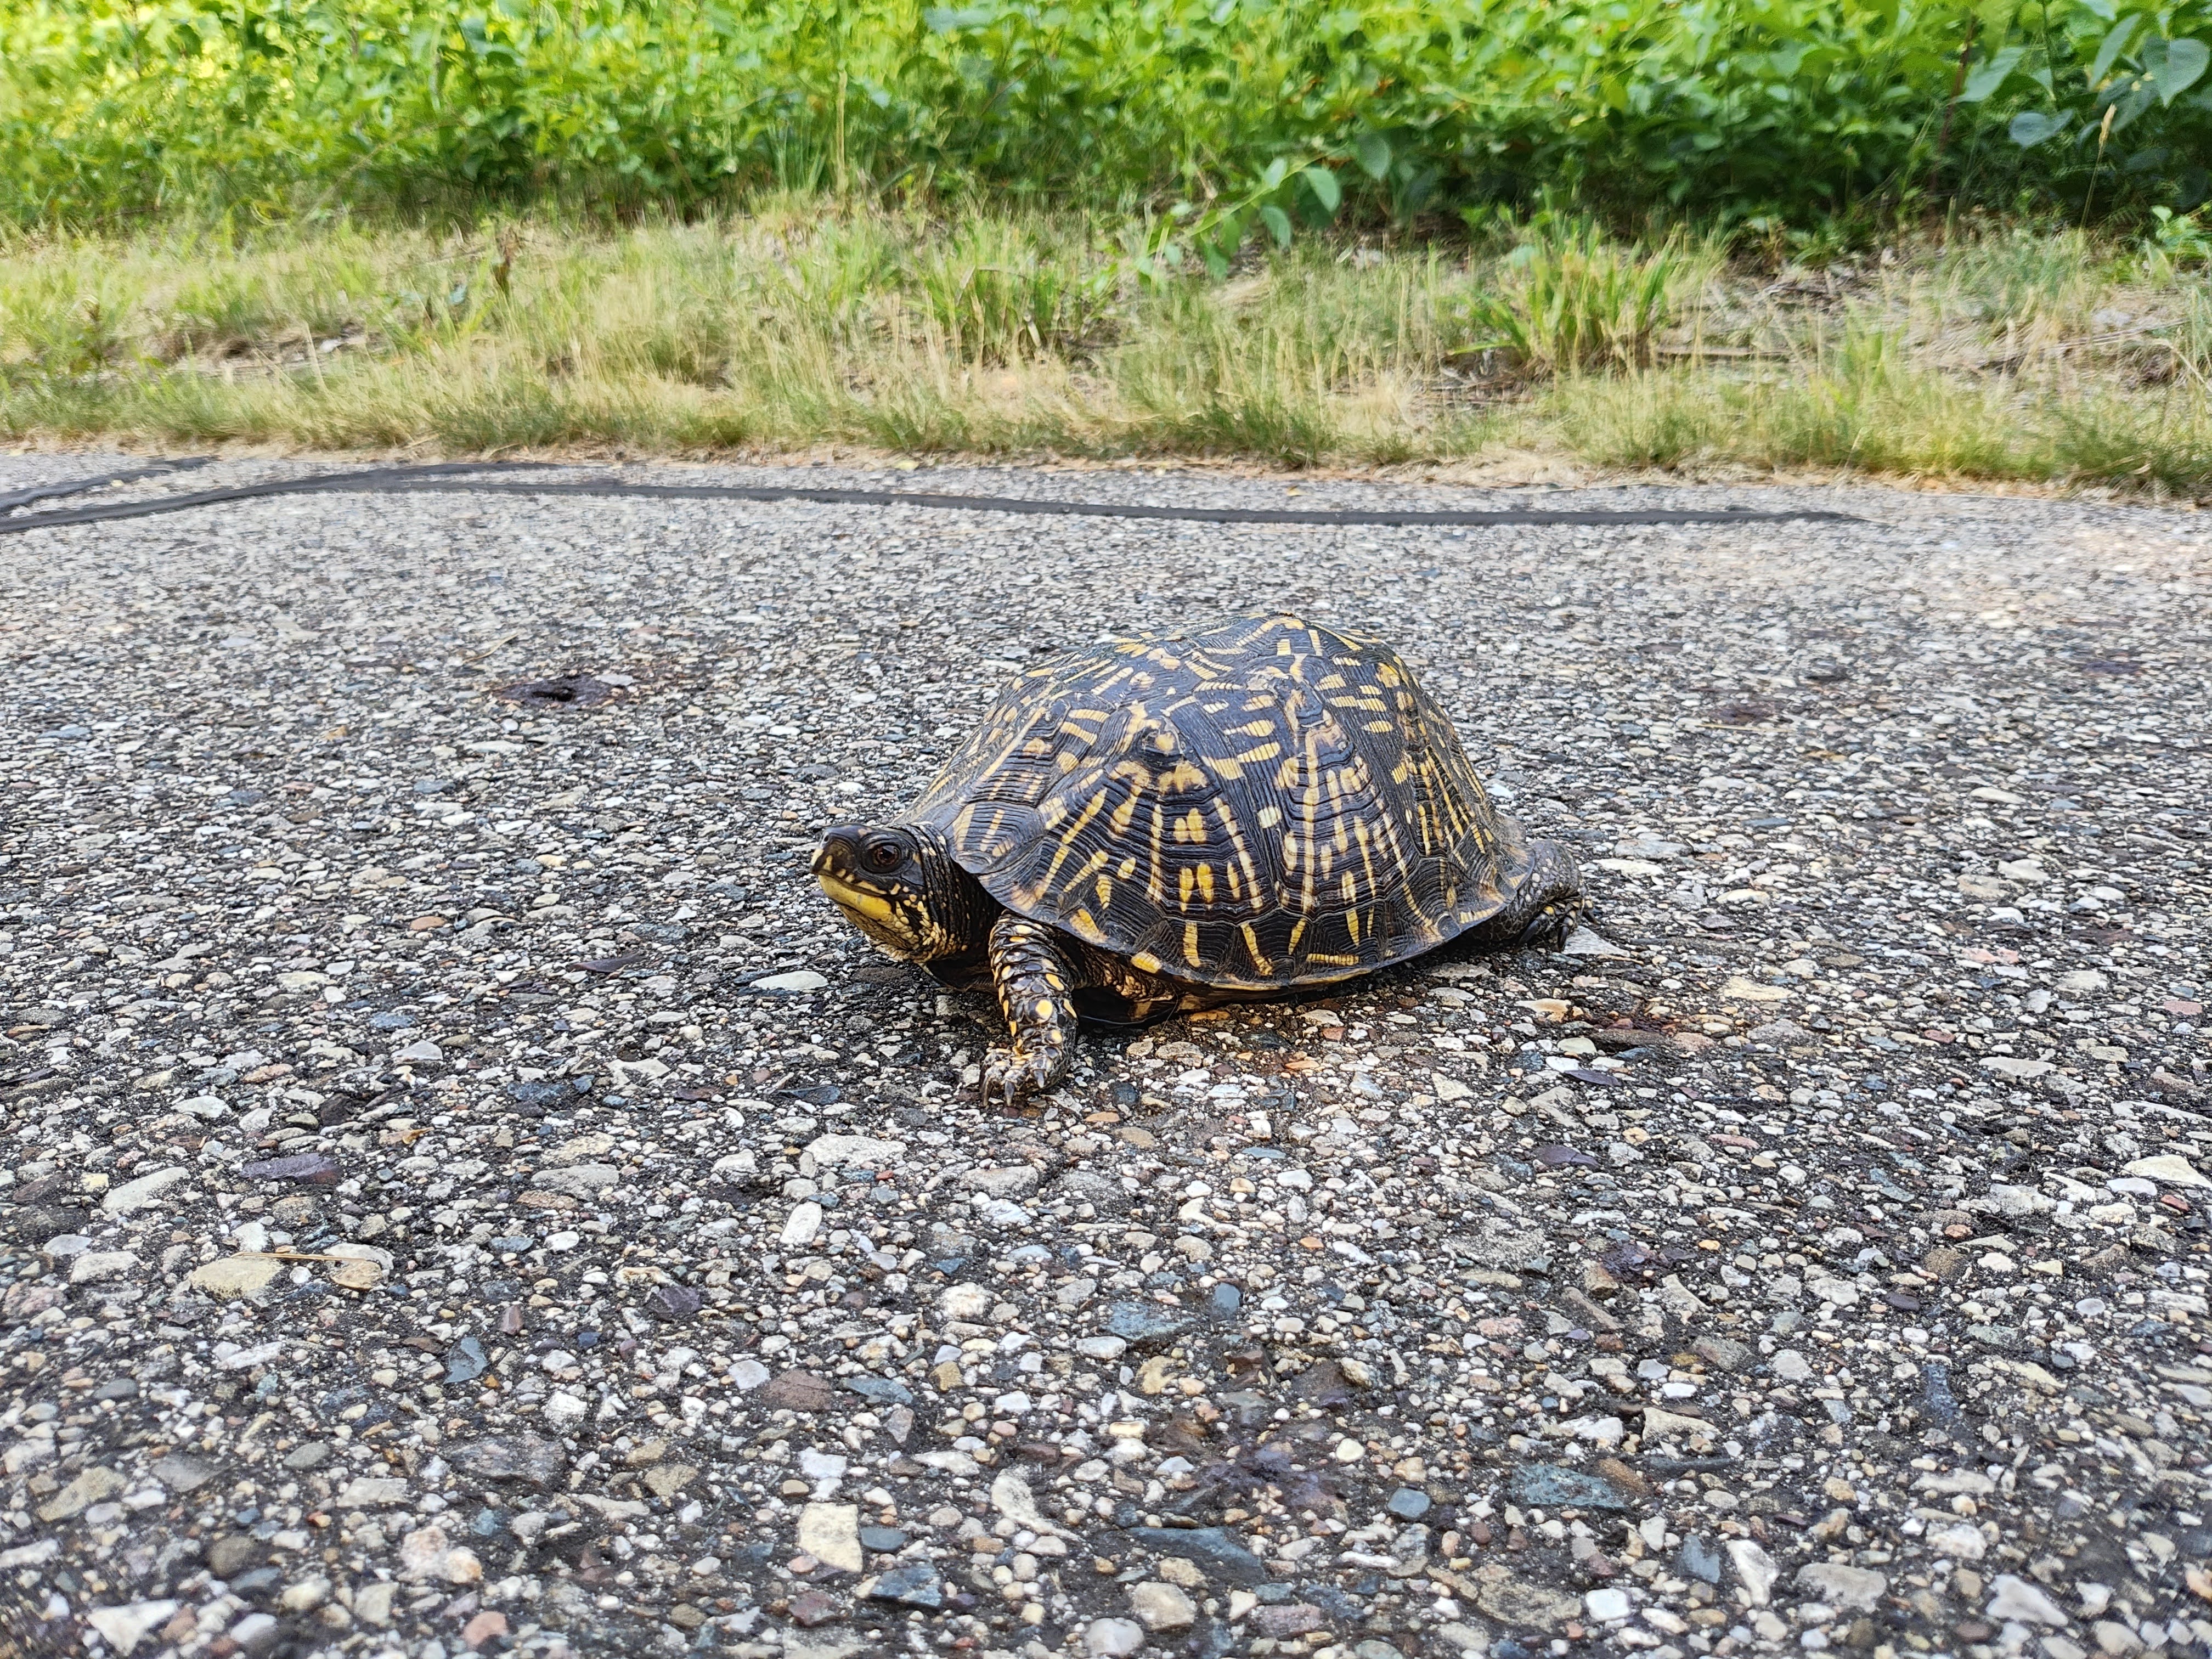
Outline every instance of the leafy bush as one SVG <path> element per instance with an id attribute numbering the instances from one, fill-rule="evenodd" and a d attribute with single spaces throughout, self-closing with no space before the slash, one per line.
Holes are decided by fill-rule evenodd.
<path id="1" fill-rule="evenodd" d="M 1985 0 L 1912 6 L 1892 0 L 999 0 L 953 8 L 907 0 L 15 0 L 0 10 L 0 222 L 80 224 L 184 207 L 251 217 L 355 211 L 471 216 L 493 203 L 557 199 L 616 215 L 659 204 L 681 211 L 757 188 L 865 188 L 938 198 L 966 193 L 1156 216 L 1144 253 L 1158 270 L 1224 264 L 1248 236 L 1281 239 L 1348 209 L 1376 223 L 1555 189 L 1607 214 L 1794 222 L 1907 207 L 1928 191 L 2010 205 L 2022 189 L 2069 206 L 2159 202 L 2185 211 L 2203 195 L 2212 130 L 2204 86 L 2212 0 Z"/>

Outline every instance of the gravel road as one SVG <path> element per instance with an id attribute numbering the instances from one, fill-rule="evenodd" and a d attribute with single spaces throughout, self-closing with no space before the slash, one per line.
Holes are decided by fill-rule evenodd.
<path id="1" fill-rule="evenodd" d="M 1645 488 L 1504 494 L 1503 504 L 1840 507 L 1859 522 L 1452 531 L 1175 525 L 775 503 L 327 495 L 0 538 L 9 679 L 0 766 L 0 1653 L 27 1655 L 1042 1655 L 1719 1656 L 1850 1648 L 1876 1658 L 2203 1655 L 2212 1642 L 2212 1083 L 2206 1075 L 2208 520 L 2148 507 L 1890 492 Z M 896 813 L 1015 665 L 1113 629 L 1259 605 L 1388 637 L 1449 710 L 1502 802 L 1584 859 L 1600 909 L 1567 954 L 1433 958 L 1335 995 L 1087 1037 L 1071 1085 L 1025 1115 L 985 1112 L 974 1097 L 995 1012 L 868 953 L 810 885 L 805 853 L 826 821 Z M 682 471 L 682 476 L 1267 506 L 1500 506 L 1455 488 L 1135 472 Z M 0 456 L 0 492 L 94 471 L 97 457 Z M 299 467 L 227 459 L 191 475 L 201 489 Z"/>

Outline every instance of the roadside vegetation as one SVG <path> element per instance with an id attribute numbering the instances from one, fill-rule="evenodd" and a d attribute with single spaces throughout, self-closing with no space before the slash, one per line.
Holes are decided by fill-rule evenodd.
<path id="1" fill-rule="evenodd" d="M 647 4 L 192 4 L 27 0 L 0 15 L 0 432 L 18 439 L 113 435 L 170 447 L 228 442 L 474 453 L 579 446 L 688 453 L 841 445 L 915 453 L 1245 455 L 1291 465 L 1459 462 L 1532 447 L 1613 467 L 1836 468 L 1942 477 L 2087 482 L 2212 495 L 2212 1 L 1959 6 L 1358 0 L 1337 6 L 1143 0 L 1127 5 Z"/>

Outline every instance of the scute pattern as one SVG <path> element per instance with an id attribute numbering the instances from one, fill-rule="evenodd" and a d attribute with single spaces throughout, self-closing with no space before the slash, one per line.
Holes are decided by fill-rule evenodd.
<path id="1" fill-rule="evenodd" d="M 1496 915 L 1529 865 L 1521 831 L 1493 811 L 1449 722 L 1387 646 L 1273 614 L 1070 651 L 1026 672 L 996 701 L 976 732 L 926 790 L 914 816 L 944 830 L 956 858 L 1007 908 L 1130 959 L 1135 966 L 1211 987 L 1258 989 L 1350 977 L 1426 951 Z"/>

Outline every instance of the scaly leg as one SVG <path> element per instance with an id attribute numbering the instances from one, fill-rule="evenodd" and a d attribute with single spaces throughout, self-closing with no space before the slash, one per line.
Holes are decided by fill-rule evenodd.
<path id="1" fill-rule="evenodd" d="M 1015 1105 L 1024 1094 L 1047 1092 L 1064 1080 L 1073 1063 L 1078 1014 L 1073 994 L 1078 986 L 1078 945 L 1042 924 L 1006 913 L 994 924 L 989 936 L 988 961 L 996 995 L 1012 1037 L 1011 1054 L 992 1055 L 984 1069 L 982 1084 L 984 1100 Z"/>

